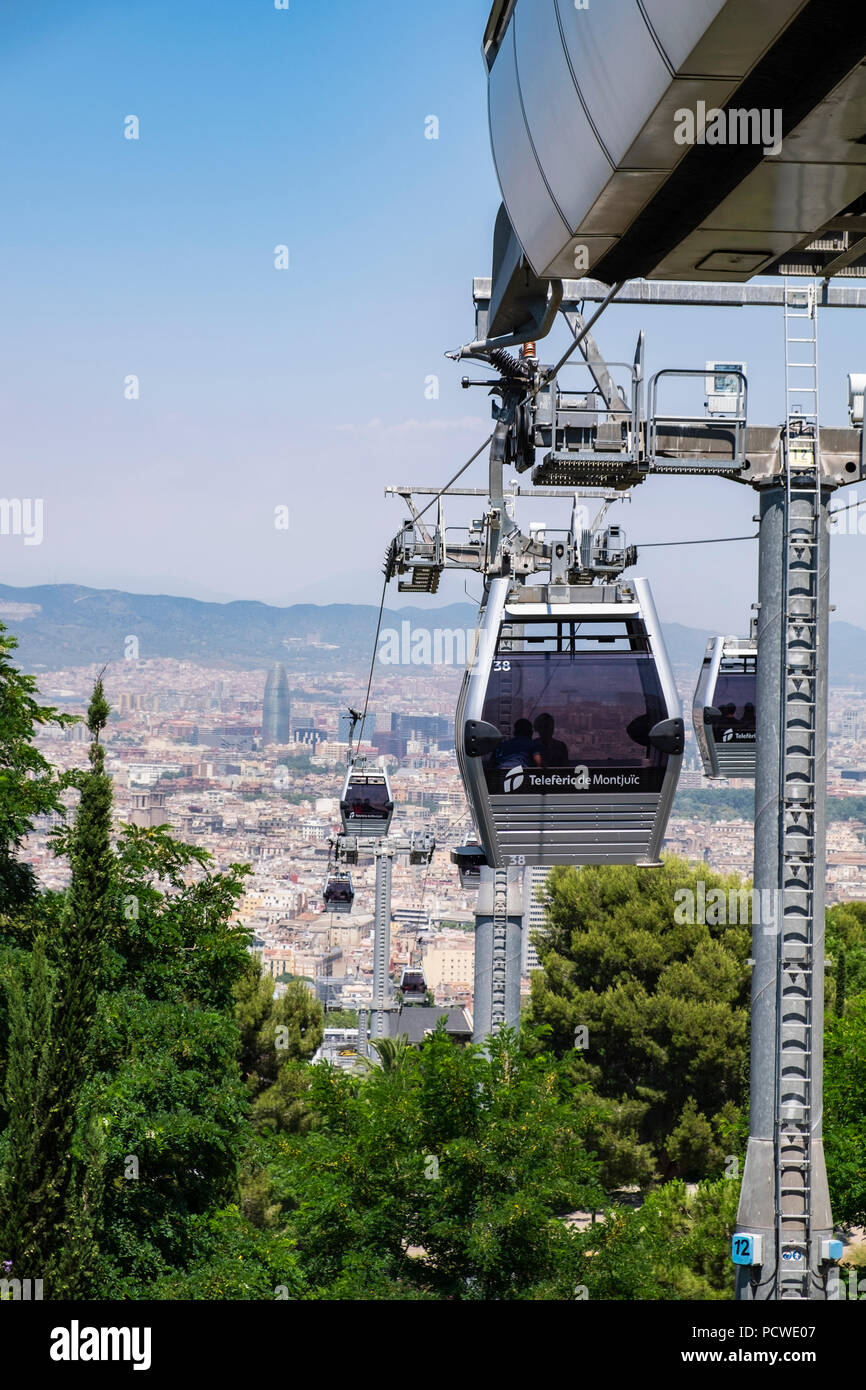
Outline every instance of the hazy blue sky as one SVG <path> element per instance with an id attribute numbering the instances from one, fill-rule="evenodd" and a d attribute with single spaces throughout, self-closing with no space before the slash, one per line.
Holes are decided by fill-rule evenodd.
<path id="1" fill-rule="evenodd" d="M 488 0 L 442 0 L 434 6 L 384 0 L 293 0 L 286 12 L 269 0 L 5 1 L 0 85 L 3 327 L 0 354 L 4 497 L 44 498 L 46 532 L 40 546 L 0 535 L 0 581 L 18 585 L 65 582 L 212 598 L 257 598 L 273 603 L 377 600 L 384 546 L 401 520 L 401 505 L 382 496 L 385 483 L 442 483 L 488 433 L 488 400 L 482 391 L 463 392 L 444 351 L 472 337 L 471 276 L 487 273 L 498 194 L 487 137 L 485 76 L 479 50 Z M 649 366 L 702 366 L 707 358 L 745 358 L 749 366 L 753 422 L 776 422 L 782 411 L 782 322 L 778 311 L 637 310 L 612 309 L 597 333 L 610 359 L 631 360 L 639 327 L 647 331 Z M 705 627 L 744 628 L 755 585 L 755 546 L 646 550 L 637 569 L 652 580 L 662 617 Z M 651 481 L 618 511 L 633 542 L 750 532 L 757 498 L 731 483 Z M 866 318 L 839 312 L 822 319 L 824 421 L 845 424 L 844 373 L 866 369 Z M 866 626 L 863 574 L 866 536 L 840 536 L 833 545 L 836 616 Z M 439 400 L 425 400 L 425 379 L 434 372 L 442 379 Z M 462 576 L 443 583 L 440 601 L 462 596 Z M 274 247 L 289 246 L 289 270 L 274 269 Z M 290 507 L 289 532 L 274 527 L 274 508 Z M 140 400 L 124 399 L 124 381 L 140 378 Z M 140 120 L 140 139 L 123 138 L 129 115 Z M 439 118 L 439 140 L 425 139 L 427 116 Z M 529 502 L 520 515 L 544 520 L 544 507 Z M 484 483 L 481 459 L 464 481 Z M 543 354 L 549 359 L 564 340 L 560 330 Z M 455 507 L 448 520 L 462 523 L 468 508 Z"/>

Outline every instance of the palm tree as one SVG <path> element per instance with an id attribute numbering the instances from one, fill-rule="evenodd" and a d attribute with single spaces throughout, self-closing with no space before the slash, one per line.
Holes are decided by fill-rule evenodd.
<path id="1" fill-rule="evenodd" d="M 383 1073 L 390 1075 L 398 1075 L 406 1070 L 406 1063 L 413 1050 L 406 1037 L 401 1035 L 396 1038 L 385 1038 L 371 1041 L 371 1045 L 378 1055 Z"/>

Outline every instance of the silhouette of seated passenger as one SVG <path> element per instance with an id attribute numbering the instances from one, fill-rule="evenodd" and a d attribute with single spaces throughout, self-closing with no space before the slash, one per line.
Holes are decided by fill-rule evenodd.
<path id="1" fill-rule="evenodd" d="M 381 804 L 375 804 L 369 796 L 354 800 L 351 804 L 350 818 L 379 819 L 387 818 L 387 808 Z"/>
<path id="2" fill-rule="evenodd" d="M 553 716 L 547 713 L 537 715 L 533 725 L 537 738 L 533 741 L 531 750 L 533 763 L 537 766 L 552 768 L 566 767 L 569 763 L 568 749 L 563 742 L 553 737 L 555 722 Z"/>
<path id="3" fill-rule="evenodd" d="M 718 731 L 723 732 L 727 730 L 731 730 L 736 726 L 738 722 L 736 718 L 736 706 L 732 701 L 722 706 L 720 712 L 722 717 L 716 727 Z"/>
<path id="4" fill-rule="evenodd" d="M 514 725 L 513 735 L 499 744 L 493 755 L 492 766 L 501 769 L 526 766 L 531 763 L 531 753 L 533 741 L 533 730 L 529 719 L 517 719 Z"/>
<path id="5" fill-rule="evenodd" d="M 740 722 L 740 726 L 744 732 L 754 732 L 756 728 L 756 709 L 753 703 L 749 702 L 744 705 L 742 718 Z"/>
<path id="6" fill-rule="evenodd" d="M 664 714 L 658 706 L 656 702 L 652 702 L 651 706 L 642 714 L 633 719 L 626 727 L 626 733 L 630 740 L 647 750 L 651 750 L 650 735 L 654 726 L 664 718 Z"/>

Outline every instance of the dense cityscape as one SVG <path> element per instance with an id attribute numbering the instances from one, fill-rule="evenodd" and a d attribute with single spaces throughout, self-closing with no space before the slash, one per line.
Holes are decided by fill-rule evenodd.
<path id="1" fill-rule="evenodd" d="M 291 976 L 307 980 L 327 1009 L 368 1008 L 372 997 L 373 861 L 354 869 L 355 903 L 351 916 L 326 912 L 322 892 L 340 823 L 339 802 L 349 752 L 350 716 L 366 675 L 360 667 L 321 672 L 295 647 L 289 679 L 282 664 L 254 671 L 169 660 L 126 660 L 109 664 L 103 677 L 113 710 L 106 733 L 107 766 L 115 787 L 115 821 L 147 826 L 168 824 L 179 837 L 208 851 L 221 870 L 238 861 L 251 867 L 238 917 L 254 934 L 254 949 L 279 990 Z M 454 755 L 453 714 L 461 673 L 457 665 L 397 666 L 381 659 L 375 664 L 371 703 L 359 752 L 389 768 L 395 804 L 393 837 L 429 827 L 438 845 L 429 867 L 409 866 L 407 855 L 396 856 L 393 884 L 391 974 L 396 989 L 404 965 L 422 965 L 433 1004 L 465 1013 L 452 1030 L 470 1035 L 472 1012 L 474 893 L 461 887 L 449 854 L 472 827 Z M 666 836 L 666 851 L 748 879 L 752 869 L 753 829 L 750 817 L 678 814 L 676 805 Z M 857 795 L 866 776 L 866 696 L 854 686 L 831 691 L 827 793 L 834 799 Z M 862 898 L 866 887 L 866 827 L 861 819 L 831 819 L 828 826 L 828 902 Z M 98 668 L 83 665 L 39 674 L 44 700 L 82 715 Z M 53 856 L 47 838 L 57 818 L 49 817 L 29 836 L 24 855 L 45 887 L 62 887 L 69 870 Z M 531 870 L 525 874 L 522 990 L 528 994 L 530 973 L 539 964 L 531 936 L 544 918 L 536 897 L 547 871 Z M 42 748 L 58 768 L 85 766 L 87 729 L 78 724 L 41 735 Z M 702 771 L 690 729 L 680 789 L 713 788 L 722 802 L 726 786 L 747 788 L 747 782 L 708 782 Z M 676 674 L 684 710 L 691 707 L 693 680 L 682 667 Z M 314 631 L 303 645 L 319 658 L 322 643 Z"/>

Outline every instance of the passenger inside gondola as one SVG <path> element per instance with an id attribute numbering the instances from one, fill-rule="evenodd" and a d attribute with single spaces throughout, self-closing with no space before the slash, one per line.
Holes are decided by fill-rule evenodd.
<path id="1" fill-rule="evenodd" d="M 354 896 L 352 886 L 350 880 L 346 879 L 332 879 L 327 885 L 325 891 L 325 897 L 327 901 L 342 902 L 351 902 Z"/>
<path id="2" fill-rule="evenodd" d="M 567 746 L 560 740 L 554 738 L 555 720 L 550 713 L 541 713 L 535 718 L 534 725 L 536 736 L 531 747 L 533 765 L 548 768 L 563 768 L 569 766 L 569 756 Z"/>
<path id="3" fill-rule="evenodd" d="M 492 760 L 492 766 L 501 769 L 526 766 L 532 762 L 533 740 L 533 727 L 528 719 L 522 718 L 515 721 L 512 736 L 503 740 L 495 750 Z"/>
<path id="4" fill-rule="evenodd" d="M 550 771 L 570 771 L 576 766 L 603 769 L 641 769 L 662 776 L 669 756 L 649 742 L 653 726 L 666 718 L 666 706 L 652 656 L 642 651 L 514 651 L 511 647 L 503 651 L 503 667 L 491 671 L 481 719 L 500 731 L 504 738 L 485 758 L 483 765 L 490 793 L 542 791 L 546 794 L 558 794 L 554 781 L 541 787 L 528 779 L 506 781 L 513 767 Z M 530 723 L 533 734 L 528 756 L 522 740 Z"/>
<path id="5" fill-rule="evenodd" d="M 738 742 L 751 742 L 756 731 L 755 712 L 756 676 L 754 669 L 742 671 L 722 671 L 718 676 L 713 694 L 712 704 L 719 712 L 720 718 L 711 722 L 712 736 L 716 742 L 731 742 L 735 732 Z"/>
<path id="6" fill-rule="evenodd" d="M 652 695 L 646 695 L 647 706 L 644 712 L 628 723 L 626 727 L 626 734 L 632 742 L 645 749 L 650 755 L 654 752 L 650 740 L 651 732 L 654 726 L 664 718 L 664 708 L 660 700 Z"/>
<path id="7" fill-rule="evenodd" d="M 363 788 L 363 796 L 355 787 L 350 787 L 349 814 L 351 818 L 378 819 L 387 819 L 389 813 L 388 806 L 387 793 L 385 785 L 374 785 Z"/>

